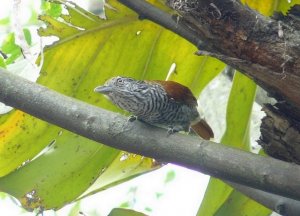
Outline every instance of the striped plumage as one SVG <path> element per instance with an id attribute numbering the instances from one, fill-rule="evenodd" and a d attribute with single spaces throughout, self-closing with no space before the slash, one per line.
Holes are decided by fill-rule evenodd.
<path id="1" fill-rule="evenodd" d="M 207 127 L 209 131 L 206 132 L 205 138 L 213 137 L 213 134 L 210 128 L 203 119 L 200 121 L 200 117 L 196 107 L 197 107 L 197 101 L 188 88 L 178 83 L 171 81 L 141 81 L 126 77 L 113 77 L 102 86 L 97 87 L 94 91 L 107 95 L 112 102 L 121 108 L 131 113 L 139 119 L 148 123 L 166 126 L 169 128 L 169 132 L 171 133 L 184 130 L 184 131 L 188 131 L 191 125 L 199 121 Z"/>

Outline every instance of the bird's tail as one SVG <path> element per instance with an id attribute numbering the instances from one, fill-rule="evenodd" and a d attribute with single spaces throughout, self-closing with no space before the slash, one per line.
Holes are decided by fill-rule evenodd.
<path id="1" fill-rule="evenodd" d="M 196 133 L 201 137 L 204 139 L 209 140 L 212 138 L 214 138 L 214 134 L 211 128 L 208 124 L 204 119 L 201 119 L 200 121 L 192 125 L 191 127 L 195 133 Z"/>

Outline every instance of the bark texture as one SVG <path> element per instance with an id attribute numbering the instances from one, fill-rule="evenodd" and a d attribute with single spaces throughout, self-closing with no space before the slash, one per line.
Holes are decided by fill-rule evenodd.
<path id="1" fill-rule="evenodd" d="M 291 162 L 300 163 L 300 138 L 299 134 L 300 128 L 300 6 L 294 6 L 285 17 L 278 12 L 271 18 L 262 15 L 237 1 L 227 0 L 192 0 L 188 1 L 178 0 L 167 0 L 168 5 L 180 14 L 178 19 L 181 24 L 186 26 L 204 42 L 197 53 L 200 55 L 209 55 L 217 58 L 240 71 L 252 79 L 279 102 L 273 107 L 268 106 L 265 110 L 267 115 L 263 120 L 261 131 L 262 135 L 259 142 L 268 154 L 274 157 Z"/>
<path id="2" fill-rule="evenodd" d="M 269 105 L 267 105 L 264 109 L 267 115 L 263 118 L 261 128 L 261 133 L 262 133 L 259 143 L 264 149 L 266 153 L 273 157 L 290 162 L 294 162 L 300 164 L 300 157 L 299 159 L 300 151 L 300 134 L 298 129 L 299 127 L 299 122 L 291 118 L 287 115 L 275 108 Z"/>

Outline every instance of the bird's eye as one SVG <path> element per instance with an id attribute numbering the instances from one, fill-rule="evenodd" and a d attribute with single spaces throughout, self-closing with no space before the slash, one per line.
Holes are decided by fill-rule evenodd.
<path id="1" fill-rule="evenodd" d="M 122 84 L 123 83 L 123 79 L 121 78 L 119 78 L 116 80 L 118 84 Z"/>

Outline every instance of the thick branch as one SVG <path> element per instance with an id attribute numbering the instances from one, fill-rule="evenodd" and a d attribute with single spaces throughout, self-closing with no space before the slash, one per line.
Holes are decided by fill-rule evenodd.
<path id="1" fill-rule="evenodd" d="M 115 148 L 157 159 L 161 161 L 173 163 L 220 178 L 277 194 L 300 200 L 300 166 L 284 162 L 271 158 L 264 157 L 234 149 L 195 137 L 177 134 L 168 137 L 165 130 L 155 127 L 147 125 L 138 121 L 131 123 L 123 116 L 107 111 L 60 94 L 34 83 L 0 69 L 0 100 L 6 104 L 14 107 L 46 121 L 52 123 L 88 138 L 105 144 Z"/>

